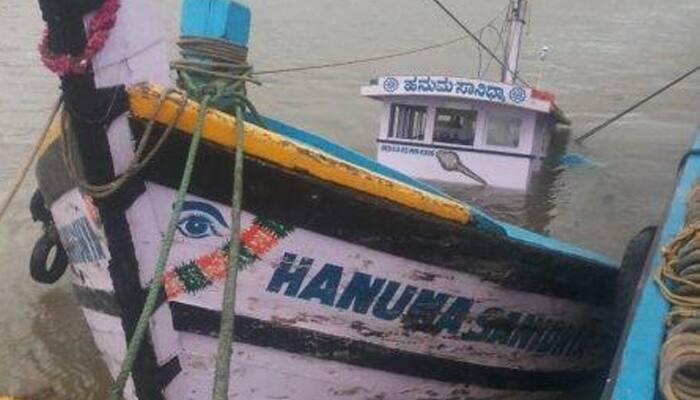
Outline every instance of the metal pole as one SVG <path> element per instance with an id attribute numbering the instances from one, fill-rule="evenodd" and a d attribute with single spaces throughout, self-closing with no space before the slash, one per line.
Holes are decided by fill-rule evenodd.
<path id="1" fill-rule="evenodd" d="M 505 66 L 502 71 L 502 81 L 507 84 L 511 84 L 515 83 L 518 67 L 520 50 L 522 41 L 523 29 L 525 22 L 527 4 L 526 0 L 512 0 L 510 14 L 509 18 L 510 22 L 508 41 L 505 50 Z"/>

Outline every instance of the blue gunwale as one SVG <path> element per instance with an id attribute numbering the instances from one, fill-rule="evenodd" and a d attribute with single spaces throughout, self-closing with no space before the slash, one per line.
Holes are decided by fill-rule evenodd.
<path id="1" fill-rule="evenodd" d="M 348 162 L 383 176 L 431 193 L 458 201 L 441 190 L 433 186 L 410 177 L 402 173 L 381 164 L 356 151 L 333 142 L 318 134 L 307 131 L 268 117 L 262 117 L 266 127 L 286 137 L 312 147 Z M 617 268 L 619 264 L 613 259 L 605 255 L 592 251 L 506 223 L 496 220 L 474 206 L 468 205 L 475 218 L 477 227 L 481 229 L 503 234 L 514 240 L 536 247 L 564 253 L 592 261 L 610 268 Z"/>
<path id="2" fill-rule="evenodd" d="M 649 400 L 661 398 L 657 390 L 658 370 L 658 360 L 665 335 L 665 321 L 670 305 L 662 295 L 653 279 L 653 271 L 661 265 L 663 247 L 669 243 L 684 226 L 687 209 L 687 199 L 691 189 L 700 176 L 700 155 L 691 153 L 700 151 L 700 127 L 698 127 L 693 145 L 684 166 L 682 166 L 676 187 L 670 202 L 662 229 L 657 237 L 653 255 L 646 266 L 643 278 L 643 285 L 633 304 L 633 310 L 629 319 L 626 335 L 621 342 L 616 361 L 616 373 L 615 382 L 606 397 L 615 400 Z"/>

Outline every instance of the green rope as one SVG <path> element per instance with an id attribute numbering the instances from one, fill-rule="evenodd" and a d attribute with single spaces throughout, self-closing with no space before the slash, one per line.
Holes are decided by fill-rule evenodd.
<path id="1" fill-rule="evenodd" d="M 210 105 L 235 114 L 237 139 L 231 214 L 231 244 L 237 244 L 229 246 L 229 263 L 222 307 L 222 317 L 217 355 L 213 399 L 224 400 L 228 398 L 230 367 L 234 330 L 236 287 L 240 249 L 240 221 L 243 185 L 244 112 L 247 108 L 257 120 L 261 120 L 254 106 L 246 96 L 245 82 L 257 83 L 251 78 L 252 70 L 250 66 L 237 64 L 241 52 L 224 42 L 202 38 L 185 38 L 180 44 L 186 56 L 196 58 L 173 63 L 172 67 L 178 71 L 179 83 L 194 98 L 200 100 L 200 107 L 182 178 L 166 233 L 162 241 L 152 283 L 133 335 L 129 342 L 121 370 L 111 389 L 111 400 L 120 400 L 126 383 L 131 373 L 148 328 L 149 321 L 157 305 L 157 300 L 163 285 L 163 275 L 173 242 L 176 229 L 188 190 L 207 112 Z M 158 108 L 162 107 L 163 97 Z"/>
<path id="2" fill-rule="evenodd" d="M 192 136 L 182 178 L 173 207 L 173 211 L 164 237 L 161 243 L 161 247 L 154 274 L 143 309 L 140 315 L 137 325 L 128 345 L 127 352 L 122 364 L 121 370 L 110 391 L 110 400 L 118 400 L 122 399 L 123 390 L 130 375 L 137 356 L 145 337 L 150 318 L 156 309 L 162 285 L 164 270 L 169 257 L 178 223 L 190 183 L 196 157 L 209 104 L 215 99 L 210 95 L 205 95 L 201 102 L 197 123 Z"/>
<path id="3" fill-rule="evenodd" d="M 216 90 L 219 96 L 219 108 L 234 115 L 236 119 L 235 131 L 237 140 L 235 156 L 234 179 L 232 191 L 230 245 L 228 251 L 228 266 L 223 297 L 222 314 L 217 351 L 215 374 L 212 393 L 212 400 L 227 400 L 228 396 L 231 357 L 233 348 L 237 280 L 241 248 L 240 243 L 240 222 L 243 188 L 243 170 L 245 130 L 244 123 L 244 113 L 247 108 L 257 120 L 262 122 L 253 104 L 246 96 L 246 83 L 258 83 L 252 77 L 252 67 L 243 63 L 246 54 L 242 49 L 222 40 L 216 39 L 187 37 L 182 39 L 179 44 L 188 59 L 174 63 L 172 67 L 177 68 L 181 84 L 192 94 L 197 95 L 210 90 Z M 208 82 L 204 85 L 197 85 L 202 81 Z"/>
<path id="4" fill-rule="evenodd" d="M 228 400 L 228 394 L 230 371 L 230 363 L 232 351 L 235 317 L 235 305 L 240 245 L 233 245 L 240 243 L 240 221 L 243 186 L 243 158 L 244 136 L 243 111 L 242 106 L 236 105 L 235 109 L 237 142 L 236 149 L 234 173 L 234 182 L 231 213 L 231 244 L 229 248 L 229 261 L 228 272 L 225 284 L 224 296 L 218 346 L 217 351 L 215 377 L 212 398 L 214 400 Z"/>
<path id="5" fill-rule="evenodd" d="M 230 364 L 233 347 L 237 280 L 241 248 L 240 243 L 240 223 L 243 188 L 243 171 L 245 130 L 244 123 L 244 111 L 249 108 L 255 118 L 260 119 L 256 109 L 246 96 L 246 82 L 257 83 L 252 77 L 252 67 L 242 63 L 245 57 L 242 50 L 225 41 L 215 39 L 191 38 L 182 38 L 179 44 L 189 59 L 177 62 L 173 65 L 178 71 L 180 80 L 190 93 L 198 94 L 203 91 L 216 89 L 220 96 L 219 108 L 234 115 L 236 119 L 235 130 L 237 140 L 235 156 L 234 179 L 232 190 L 230 244 L 228 251 L 228 266 L 223 297 L 222 313 L 217 351 L 215 374 L 212 393 L 212 400 L 228 400 Z M 208 80 L 207 84 L 202 86 L 196 83 Z"/>

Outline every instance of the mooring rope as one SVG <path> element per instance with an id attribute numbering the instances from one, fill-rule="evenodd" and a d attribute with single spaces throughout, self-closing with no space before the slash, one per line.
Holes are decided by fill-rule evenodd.
<path id="1" fill-rule="evenodd" d="M 663 265 L 655 271 L 654 278 L 663 296 L 671 303 L 672 307 L 667 318 L 668 334 L 662 349 L 660 361 L 659 387 L 666 400 L 688 400 L 700 398 L 700 217 L 700 186 L 696 185 L 688 203 L 688 224 L 663 250 Z"/>
<path id="2" fill-rule="evenodd" d="M 220 89 L 221 101 L 219 107 L 235 116 L 236 149 L 231 206 L 230 244 L 228 250 L 228 271 L 226 275 L 212 395 L 213 400 L 228 400 L 230 373 L 230 362 L 233 349 L 237 279 L 239 267 L 240 239 L 240 221 L 243 190 L 244 128 L 244 111 L 249 110 L 260 123 L 260 118 L 254 106 L 246 96 L 246 82 L 258 83 L 252 78 L 253 70 L 251 66 L 244 63 L 245 53 L 241 48 L 223 40 L 206 38 L 184 38 L 178 42 L 186 59 L 173 64 L 188 92 L 206 91 L 207 87 Z M 198 82 L 203 80 L 207 83 L 199 87 Z"/>
<path id="3" fill-rule="evenodd" d="M 155 143 L 149 148 L 150 139 L 153 133 L 156 117 L 161 111 L 163 105 L 172 94 L 181 93 L 174 89 L 169 89 L 162 94 L 147 125 L 143 135 L 136 149 L 132 160 L 124 172 L 110 182 L 103 184 L 91 184 L 81 177 L 77 169 L 79 162 L 76 154 L 77 146 L 74 130 L 70 126 L 70 114 L 64 109 L 61 118 L 62 142 L 64 162 L 70 177 L 83 192 L 97 199 L 105 198 L 115 193 L 132 178 L 141 172 L 150 162 L 170 136 L 174 129 L 187 103 L 188 96 L 182 93 L 176 115 Z"/>
<path id="4" fill-rule="evenodd" d="M 470 37 L 495 61 L 505 70 L 512 74 L 515 80 L 518 81 L 529 88 L 533 87 L 519 75 L 516 71 L 512 71 L 501 58 L 494 53 L 478 36 L 474 33 L 450 10 L 439 0 L 432 0 L 433 3 L 439 8 Z"/>
<path id="5" fill-rule="evenodd" d="M 323 63 L 319 63 L 301 66 L 292 66 L 266 70 L 262 70 L 253 72 L 253 76 L 269 75 L 328 69 L 358 65 L 392 59 L 421 53 L 445 47 L 470 39 L 471 35 L 464 35 L 450 40 L 414 48 L 375 56 L 363 57 L 334 62 Z M 480 28 L 478 32 L 482 32 L 489 27 L 505 12 L 511 7 L 507 5 L 487 23 Z M 481 60 L 481 52 L 482 48 L 477 41 L 476 46 L 479 51 L 478 56 Z"/>
<path id="6" fill-rule="evenodd" d="M 60 96 L 55 103 L 47 123 L 41 135 L 37 140 L 28 158 L 23 164 L 22 168 L 11 185 L 7 194 L 0 206 L 0 222 L 2 221 L 8 210 L 10 205 L 20 188 L 37 157 L 50 131 L 51 125 L 54 119 L 61 109 L 63 102 L 63 97 Z"/>
<path id="7" fill-rule="evenodd" d="M 581 135 L 575 139 L 575 142 L 581 143 L 590 137 L 618 120 L 636 109 L 674 86 L 700 70 L 700 65 L 694 67 L 680 76 L 674 79 L 659 89 L 612 117 Z"/>
<path id="8" fill-rule="evenodd" d="M 377 56 L 366 57 L 327 63 L 322 63 L 304 66 L 279 68 L 275 69 L 256 71 L 253 75 L 257 76 L 316 70 L 335 68 L 362 64 L 386 60 L 415 54 L 445 47 L 465 40 L 470 37 L 466 35 L 446 41 L 416 48 Z"/>
<path id="9" fill-rule="evenodd" d="M 240 221 L 243 185 L 244 114 L 248 109 L 255 118 L 259 118 L 256 110 L 246 95 L 245 83 L 254 81 L 251 76 L 252 67 L 240 62 L 246 58 L 239 48 L 221 40 L 201 38 L 183 38 L 179 43 L 186 59 L 172 63 L 172 67 L 178 72 L 179 82 L 192 98 L 200 101 L 199 115 L 193 134 L 183 175 L 169 224 L 162 242 L 153 278 L 145 304 L 128 347 L 120 372 L 111 389 L 111 400 L 120 400 L 147 330 L 149 321 L 157 305 L 157 300 L 163 285 L 163 277 L 187 191 L 191 180 L 196 155 L 208 109 L 212 106 L 232 113 L 236 119 L 235 129 L 237 138 L 231 211 L 231 228 L 228 261 L 228 271 L 223 298 L 221 323 L 212 398 L 216 400 L 228 399 L 230 367 L 234 330 L 236 287 L 240 246 Z M 158 110 L 166 98 L 165 94 L 158 107 Z M 176 125 L 177 119 L 170 126 Z"/>

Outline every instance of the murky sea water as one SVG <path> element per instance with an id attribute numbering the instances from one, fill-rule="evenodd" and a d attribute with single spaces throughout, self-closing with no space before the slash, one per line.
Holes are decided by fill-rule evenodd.
<path id="1" fill-rule="evenodd" d="M 559 103 L 573 121 L 573 136 L 586 130 L 700 62 L 700 1 L 610 0 L 534 0 L 521 63 L 525 78 L 557 93 Z M 450 192 L 466 200 L 476 202 L 506 219 L 520 221 L 534 228 L 619 258 L 629 237 L 644 226 L 658 222 L 674 182 L 676 164 L 690 142 L 694 128 L 700 121 L 700 75 L 688 80 L 594 137 L 583 147 L 570 144 L 569 151 L 583 154 L 597 164 L 593 166 L 560 169 L 543 197 L 506 194 L 498 200 L 489 192 L 449 188 Z M 30 220 L 26 205 L 35 185 L 33 177 L 25 185 L 0 229 L 0 395 L 30 393 L 50 388 L 59 399 L 102 399 L 109 380 L 66 282 L 44 287 L 30 280 L 27 267 L 30 250 L 41 229 Z M 327 0 L 250 1 L 255 18 L 250 57 L 259 70 L 378 55 L 440 42 L 462 34 L 428 1 L 393 0 L 340 2 Z M 379 105 L 359 96 L 359 88 L 374 76 L 391 73 L 429 73 L 473 76 L 476 69 L 475 46 L 465 42 L 430 52 L 351 68 L 270 76 L 264 77 L 264 86 L 252 93 L 259 110 L 324 134 L 373 157 Z M 0 190 L 6 191 L 38 136 L 58 92 L 57 79 L 40 66 L 35 48 L 43 26 L 35 2 L 24 0 L 0 1 Z M 473 28 L 484 25 L 502 10 L 508 1 L 444 1 Z M 175 39 L 179 0 L 162 0 L 163 18 Z M 544 63 L 537 61 L 536 51 L 546 44 L 552 51 Z M 519 208 L 522 203 L 532 207 L 525 217 Z M 496 40 L 486 34 L 489 44 Z"/>

